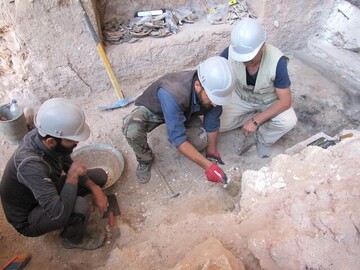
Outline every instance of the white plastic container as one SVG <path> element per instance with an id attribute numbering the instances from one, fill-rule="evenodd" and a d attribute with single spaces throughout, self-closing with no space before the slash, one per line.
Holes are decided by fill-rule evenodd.
<path id="1" fill-rule="evenodd" d="M 12 98 L 10 106 L 10 111 L 12 118 L 13 119 L 14 119 L 21 115 L 22 111 L 21 109 L 18 105 L 16 100 Z"/>

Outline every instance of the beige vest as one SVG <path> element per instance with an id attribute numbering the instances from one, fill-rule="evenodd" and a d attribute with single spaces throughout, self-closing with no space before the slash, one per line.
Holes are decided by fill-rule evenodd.
<path id="1" fill-rule="evenodd" d="M 233 67 L 237 77 L 235 90 L 240 97 L 244 100 L 252 103 L 261 104 L 268 104 L 274 102 L 277 98 L 275 91 L 274 83 L 276 72 L 277 64 L 279 60 L 283 55 L 281 51 L 275 47 L 269 44 L 265 44 L 265 45 L 261 61 L 256 80 L 255 86 L 247 85 L 246 78 L 246 67 L 242 62 L 238 62 L 232 59 L 231 55 L 231 51 L 229 49 L 229 62 Z"/>

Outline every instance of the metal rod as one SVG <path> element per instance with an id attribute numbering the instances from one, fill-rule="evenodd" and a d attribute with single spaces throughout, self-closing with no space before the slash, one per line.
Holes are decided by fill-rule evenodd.
<path id="1" fill-rule="evenodd" d="M 172 195 L 169 197 L 174 197 L 172 198 L 179 196 L 180 193 L 179 192 L 177 193 L 174 192 L 167 181 L 166 180 L 160 170 L 157 166 L 154 166 L 155 169 L 161 180 L 164 184 L 170 193 Z"/>

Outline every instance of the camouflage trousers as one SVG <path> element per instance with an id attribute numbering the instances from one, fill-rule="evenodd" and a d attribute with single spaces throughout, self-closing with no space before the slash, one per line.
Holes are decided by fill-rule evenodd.
<path id="1" fill-rule="evenodd" d="M 147 134 L 160 125 L 165 123 L 164 119 L 154 114 L 144 106 L 140 106 L 135 109 L 123 119 L 123 124 L 122 131 L 128 143 L 135 153 L 137 161 L 146 162 L 151 162 L 153 158 L 153 153 L 147 141 Z M 194 117 L 185 123 L 187 140 L 197 149 L 200 151 L 206 147 L 208 142 L 207 133 L 203 127 L 201 119 L 198 117 Z"/>

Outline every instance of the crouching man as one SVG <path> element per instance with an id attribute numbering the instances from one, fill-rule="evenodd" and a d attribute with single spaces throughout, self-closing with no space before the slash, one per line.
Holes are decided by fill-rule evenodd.
<path id="1" fill-rule="evenodd" d="M 222 106 L 230 102 L 235 84 L 235 76 L 227 60 L 218 56 L 209 58 L 198 65 L 197 70 L 193 70 L 167 74 L 151 84 L 135 102 L 138 107 L 125 117 L 123 123 L 123 132 L 129 144 L 135 153 L 138 164 L 136 172 L 139 183 L 147 183 L 151 177 L 151 167 L 154 155 L 147 141 L 147 134 L 160 125 L 165 124 L 167 129 L 168 139 L 173 146 L 186 157 L 204 169 L 207 180 L 219 183 L 226 183 L 226 175 L 217 164 L 224 164 L 217 150 L 217 141 L 220 124 L 220 116 L 222 112 Z M 205 157 L 199 151 L 206 149 Z M 198 117 L 203 115 L 203 121 Z"/>
<path id="2" fill-rule="evenodd" d="M 36 237 L 57 230 L 61 230 L 61 240 L 63 248 L 95 249 L 103 245 L 105 237 L 105 232 L 99 228 L 92 231 L 87 230 L 88 221 L 91 213 L 91 206 L 82 196 L 92 193 L 94 204 L 102 214 L 106 211 L 108 204 L 107 198 L 101 188 L 107 180 L 106 171 L 99 169 L 87 170 L 82 164 L 71 159 L 70 154 L 80 141 L 84 141 L 90 136 L 90 130 L 85 121 L 85 116 L 82 110 L 76 105 L 65 99 L 59 98 L 54 98 L 43 103 L 38 112 L 35 119 L 36 128 L 29 132 L 24 138 L 8 162 L 4 171 L 0 185 L 0 192 L 2 204 L 8 222 L 20 233 L 29 237 Z"/>

